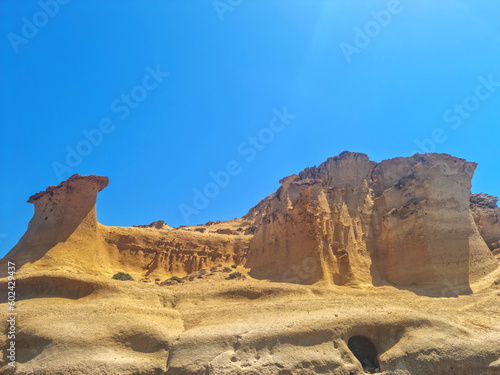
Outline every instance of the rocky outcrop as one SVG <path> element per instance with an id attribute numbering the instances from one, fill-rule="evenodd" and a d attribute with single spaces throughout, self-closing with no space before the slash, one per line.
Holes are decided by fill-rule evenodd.
<path id="1" fill-rule="evenodd" d="M 248 244 L 248 238 L 235 230 L 230 232 L 239 234 L 234 236 L 216 234 L 221 231 L 220 223 L 211 226 L 211 232 L 204 235 L 198 232 L 173 228 L 160 221 L 128 228 L 118 227 L 108 227 L 98 223 L 96 217 L 96 202 L 97 194 L 108 185 L 108 178 L 94 175 L 82 176 L 77 174 L 56 186 L 51 186 L 45 190 L 30 197 L 28 202 L 34 204 L 35 212 L 26 232 L 19 242 L 6 257 L 17 265 L 19 273 L 26 274 L 38 270 L 68 270 L 74 272 L 98 275 L 110 275 L 123 270 L 138 278 L 145 276 L 164 277 L 174 275 L 181 276 L 223 263 L 229 265 L 243 262 Z M 7 268 L 3 267 L 0 271 L 4 276 Z"/>
<path id="2" fill-rule="evenodd" d="M 160 230 L 154 228 L 145 231 L 136 228 L 132 232 L 129 228 L 103 227 L 102 235 L 107 245 L 107 251 L 115 256 L 118 263 L 122 265 L 123 269 L 136 275 L 162 277 L 173 275 L 182 276 L 221 264 L 231 265 L 240 264 L 244 261 L 249 240 L 243 236 L 228 236 L 215 233 L 208 235 L 195 231 L 170 229 Z"/>
<path id="3" fill-rule="evenodd" d="M 250 247 L 247 259 L 247 266 L 252 269 L 251 274 L 256 277 L 288 282 L 297 282 L 310 284 L 320 280 L 341 285 L 352 283 L 371 283 L 370 269 L 371 259 L 367 246 L 367 237 L 369 232 L 371 208 L 373 204 L 369 187 L 372 170 L 376 164 L 363 154 L 343 153 L 337 157 L 331 158 L 318 167 L 309 168 L 297 175 L 290 176 L 280 181 L 282 185 L 277 192 L 262 202 L 249 212 L 247 219 L 253 218 L 258 228 L 250 243 Z"/>
<path id="4" fill-rule="evenodd" d="M 344 152 L 319 165 L 282 179 L 280 188 L 253 208 L 243 218 L 225 222 L 217 221 L 194 227 L 173 228 L 160 221 L 128 228 L 103 226 L 96 221 L 96 194 L 108 185 L 107 177 L 75 175 L 63 182 L 31 197 L 28 202 L 35 204 L 35 213 L 24 236 L 7 256 L 18 263 L 20 273 L 32 270 L 64 270 L 99 275 L 108 275 L 120 271 L 127 272 L 137 278 L 147 277 L 183 276 L 218 265 L 244 265 L 254 278 L 303 284 L 368 285 L 393 285 L 429 294 L 448 288 L 450 294 L 469 293 L 471 284 L 499 266 L 483 239 L 494 249 L 498 240 L 498 211 L 491 196 L 472 196 L 472 211 L 469 205 L 471 181 L 476 164 L 444 154 L 428 154 L 387 160 L 377 163 L 360 153 Z"/>
<path id="5" fill-rule="evenodd" d="M 470 200 L 470 207 L 476 224 L 481 235 L 490 249 L 494 252 L 495 255 L 500 256 L 500 209 L 497 204 L 499 198 L 486 194 L 481 193 L 479 194 L 472 194 Z"/>
<path id="6" fill-rule="evenodd" d="M 159 221 L 155 221 L 148 225 L 133 225 L 133 227 L 142 228 L 153 228 L 160 229 L 167 225 L 164 220 L 157 220 Z"/>
<path id="7" fill-rule="evenodd" d="M 35 210 L 26 232 L 15 247 L 10 251 L 7 257 L 16 263 L 19 267 L 25 264 L 31 268 L 59 268 L 72 267 L 76 270 L 86 272 L 88 263 L 92 263 L 91 268 L 101 268 L 108 266 L 108 261 L 100 239 L 96 214 L 96 202 L 97 194 L 108 185 L 108 178 L 94 175 L 82 176 L 75 174 L 65 181 L 56 186 L 49 186 L 46 190 L 33 195 L 29 198 L 28 202 L 34 205 Z M 68 248 L 80 249 L 69 254 L 64 250 Z"/>
<path id="8" fill-rule="evenodd" d="M 492 257 L 474 223 L 469 207 L 471 180 L 476 164 L 444 154 L 417 154 L 411 157 L 390 159 L 377 164 L 363 154 L 345 152 L 316 167 L 309 168 L 300 173 L 283 179 L 278 191 L 258 204 L 245 218 L 254 220 L 258 228 L 250 243 L 247 262 L 253 276 L 272 280 L 311 283 L 321 280 L 339 285 L 372 283 L 378 285 L 386 283 L 428 291 L 435 289 L 440 292 L 449 284 L 450 293 L 470 293 L 469 284 L 498 267 L 497 261 Z"/>
<path id="9" fill-rule="evenodd" d="M 0 308 L 8 312 L 8 294 L 14 286 L 6 276 L 7 261 L 16 262 L 16 311 L 22 319 L 16 319 L 16 374 L 240 374 L 356 374 L 378 372 L 389 375 L 430 374 L 500 374 L 500 336 L 499 315 L 500 271 L 494 255 L 498 244 L 498 209 L 495 196 L 470 195 L 471 180 L 476 164 L 444 154 L 429 154 L 386 160 L 376 164 L 363 154 L 345 152 L 324 163 L 283 179 L 280 188 L 251 209 L 245 217 L 225 222 L 217 221 L 194 227 L 173 228 L 160 221 L 134 227 L 112 227 L 99 224 L 96 219 L 96 195 L 109 183 L 106 177 L 77 175 L 28 199 L 36 211 L 23 238 L 0 263 Z M 6 335 L 0 335 L 0 348 L 4 358 L 0 373 L 13 373 L 6 357 L 12 344 Z M 115 280 L 110 276 L 120 271 L 132 274 L 133 280 Z M 13 326 L 5 319 L 0 324 L 2 332 L 11 332 Z M 471 293 L 471 288 L 476 293 L 455 298 L 429 298 Z"/>
<path id="10" fill-rule="evenodd" d="M 376 166 L 373 172 L 374 206 L 372 217 L 372 230 L 374 269 L 378 270 L 380 278 L 395 285 L 414 286 L 421 289 L 448 288 L 450 294 L 468 293 L 471 283 L 495 269 L 498 265 L 489 252 L 475 225 L 469 209 L 469 200 L 472 177 L 477 164 L 443 154 L 418 154 L 404 160 L 394 159 L 382 162 Z"/>
<path id="11" fill-rule="evenodd" d="M 25 237 L 26 242 L 36 238 L 36 244 L 53 244 L 66 241 L 76 231 L 85 231 L 96 233 L 97 229 L 96 208 L 96 200 L 98 192 L 108 186 L 108 178 L 94 175 L 82 176 L 75 174 L 65 181 L 56 186 L 49 186 L 46 190 L 33 195 L 28 199 L 28 203 L 33 203 L 35 210 L 34 215 L 28 226 L 29 235 Z"/>

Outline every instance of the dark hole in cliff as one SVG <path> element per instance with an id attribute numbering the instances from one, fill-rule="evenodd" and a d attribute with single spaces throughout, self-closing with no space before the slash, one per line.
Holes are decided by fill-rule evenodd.
<path id="1" fill-rule="evenodd" d="M 368 338 L 361 336 L 352 336 L 348 341 L 348 347 L 361 364 L 365 372 L 370 373 L 376 373 L 380 372 L 380 368 L 376 349 L 374 345 Z"/>

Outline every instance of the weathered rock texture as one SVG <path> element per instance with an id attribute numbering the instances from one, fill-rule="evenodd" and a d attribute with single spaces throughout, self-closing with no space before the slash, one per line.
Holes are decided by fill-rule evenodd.
<path id="1" fill-rule="evenodd" d="M 375 268 L 380 271 L 382 278 L 396 285 L 416 286 L 422 288 L 437 286 L 441 288 L 452 282 L 457 290 L 468 291 L 469 283 L 477 280 L 497 267 L 497 263 L 484 242 L 475 225 L 469 207 L 471 180 L 477 164 L 442 154 L 417 155 L 410 158 L 384 161 L 375 167 L 373 175 L 375 198 L 372 227 L 373 232 Z"/>
<path id="2" fill-rule="evenodd" d="M 345 152 L 319 165 L 283 179 L 277 192 L 264 199 L 243 218 L 228 222 L 210 222 L 205 226 L 174 229 L 160 221 L 132 228 L 106 227 L 97 223 L 95 206 L 97 193 L 109 184 L 107 177 L 74 175 L 65 182 L 34 195 L 27 201 L 35 205 L 35 213 L 24 236 L 8 255 L 27 269 L 68 269 L 91 274 L 107 274 L 123 270 L 137 276 L 155 276 L 184 275 L 219 264 L 245 264 L 253 277 L 288 282 L 311 284 L 320 281 L 327 284 L 346 285 L 380 285 L 386 283 L 430 292 L 452 283 L 461 294 L 470 292 L 469 285 L 496 268 L 498 264 L 484 241 L 493 249 L 500 238 L 499 210 L 493 197 L 478 195 L 470 196 L 471 180 L 476 164 L 444 154 L 428 154 L 387 160 L 377 164 L 363 154 Z"/>
<path id="3" fill-rule="evenodd" d="M 345 153 L 330 159 L 318 167 L 308 168 L 299 174 L 284 178 L 278 191 L 261 202 L 249 212 L 245 218 L 254 220 L 258 228 L 251 241 L 246 265 L 252 269 L 251 275 L 261 278 L 267 278 L 278 281 L 290 281 L 310 284 L 320 280 L 341 285 L 351 283 L 371 283 L 370 265 L 371 257 L 367 244 L 373 203 L 369 187 L 372 171 L 376 163 L 369 161 L 367 155 Z"/>
<path id="4" fill-rule="evenodd" d="M 99 275 L 109 275 L 121 271 L 126 271 L 137 277 L 144 276 L 156 276 L 183 275 L 222 263 L 229 264 L 240 264 L 244 259 L 249 239 L 246 235 L 233 236 L 219 235 L 226 224 L 213 225 L 210 232 L 202 234 L 194 228 L 171 228 L 162 221 L 130 228 L 103 226 L 96 221 L 96 194 L 108 185 L 108 178 L 94 175 L 82 176 L 77 174 L 56 186 L 51 186 L 44 191 L 34 195 L 27 201 L 35 205 L 35 212 L 26 232 L 19 242 L 9 253 L 7 257 L 18 265 L 20 273 L 28 273 L 34 270 L 70 270 L 75 272 Z M 5 276 L 6 267 L 0 271 Z"/>
<path id="5" fill-rule="evenodd" d="M 497 204 L 498 198 L 493 196 L 480 193 L 482 194 L 473 194 L 471 197 L 471 210 L 476 224 L 481 235 L 484 239 L 486 243 L 496 256 L 500 256 L 500 209 Z"/>
<path id="6" fill-rule="evenodd" d="M 345 152 L 319 165 L 283 179 L 280 188 L 249 211 L 243 218 L 192 227 L 173 228 L 161 221 L 135 227 L 112 227 L 99 224 L 96 219 L 96 196 L 109 183 L 106 177 L 77 175 L 28 199 L 36 208 L 25 235 L 0 263 L 0 310 L 7 311 L 7 261 L 16 263 L 16 309 L 19 313 L 16 329 L 16 374 L 60 375 L 65 374 L 201 374 L 359 374 L 376 370 L 362 365 L 349 348 L 349 339 L 356 335 L 371 340 L 380 369 L 385 375 L 470 374 L 500 375 L 500 303 L 500 272 L 496 258 L 500 240 L 498 199 L 482 194 L 470 195 L 471 180 L 476 164 L 444 154 L 429 154 L 386 160 L 376 164 L 363 154 Z M 5 361 L 9 340 L 1 334 L 0 345 L 4 358 L 0 373 L 13 373 Z M 130 272 L 134 281 L 111 280 L 116 272 Z M 7 333 L 8 323 L 4 319 L 0 329 Z"/>
<path id="7" fill-rule="evenodd" d="M 26 270 L 32 269 L 71 269 L 75 271 L 99 275 L 123 270 L 136 276 L 155 276 L 184 275 L 220 264 L 245 264 L 253 277 L 288 282 L 310 284 L 320 281 L 327 284 L 346 285 L 381 285 L 386 283 L 425 291 L 440 290 L 450 283 L 461 293 L 468 293 L 470 284 L 495 269 L 498 263 L 487 246 L 493 250 L 500 239 L 499 209 L 493 197 L 478 195 L 470 196 L 471 180 L 476 164 L 444 154 L 417 154 L 411 157 L 390 159 L 377 164 L 363 154 L 345 152 L 316 167 L 308 168 L 298 174 L 284 178 L 278 191 L 262 201 L 243 218 L 227 222 L 210 222 L 203 226 L 174 229 L 160 221 L 132 228 L 106 227 L 97 223 L 95 206 L 97 193 L 108 185 L 107 177 L 74 175 L 68 180 L 32 196 L 28 202 L 35 204 L 35 213 L 24 236 L 8 255 Z"/>
<path id="8" fill-rule="evenodd" d="M 84 272 L 95 270 L 101 272 L 109 268 L 109 259 L 100 236 L 99 227 L 96 217 L 96 202 L 97 194 L 108 185 L 108 178 L 94 175 L 82 176 L 76 174 L 58 185 L 49 187 L 45 190 L 30 197 L 28 202 L 34 205 L 34 215 L 28 225 L 28 229 L 18 243 L 7 256 L 21 266 L 43 269 L 61 269 L 65 268 L 77 270 Z M 91 259 L 87 258 L 90 252 L 92 254 Z"/>
<path id="9" fill-rule="evenodd" d="M 471 179 L 477 164 L 443 154 L 428 154 L 387 160 L 377 164 L 363 154 L 345 152 L 340 155 L 329 159 L 318 167 L 309 168 L 300 173 L 283 179 L 280 189 L 253 208 L 245 218 L 254 220 L 258 228 L 250 243 L 247 262 L 253 276 L 275 280 L 313 283 L 321 280 L 338 285 L 372 283 L 376 285 L 388 282 L 394 285 L 429 290 L 440 290 L 451 282 L 460 293 L 470 292 L 469 284 L 497 268 L 498 264 L 487 247 L 474 222 L 469 206 Z"/>

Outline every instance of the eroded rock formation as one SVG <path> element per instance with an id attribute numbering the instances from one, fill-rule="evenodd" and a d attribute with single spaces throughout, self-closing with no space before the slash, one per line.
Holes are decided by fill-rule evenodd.
<path id="1" fill-rule="evenodd" d="M 368 285 L 394 285 L 430 293 L 452 283 L 454 293 L 470 293 L 470 285 L 499 266 L 485 242 L 494 250 L 499 239 L 498 207 L 493 197 L 474 195 L 470 203 L 471 179 L 477 164 L 444 154 L 419 154 L 406 158 L 397 158 L 375 163 L 364 154 L 344 152 L 320 165 L 282 179 L 280 188 L 253 208 L 243 218 L 225 222 L 210 222 L 203 226 L 171 228 L 162 221 L 130 228 L 103 226 L 97 222 L 95 208 L 97 193 L 109 184 L 107 177 L 74 175 L 66 181 L 31 197 L 28 202 L 35 204 L 35 213 L 26 233 L 8 256 L 22 265 L 21 272 L 33 269 L 72 269 L 78 272 L 97 274 L 124 271 L 138 277 L 184 275 L 221 264 L 245 265 L 254 278 L 303 284 Z"/>
<path id="2" fill-rule="evenodd" d="M 435 287 L 441 288 L 451 283 L 456 291 L 468 292 L 469 284 L 495 269 L 498 265 L 486 246 L 474 223 L 469 207 L 471 180 L 477 164 L 443 154 L 418 154 L 404 160 L 396 159 L 381 162 L 374 170 L 373 174 L 375 197 L 372 226 L 376 269 L 380 270 L 382 278 L 396 285 L 415 286 L 420 288 Z"/>
<path id="3" fill-rule="evenodd" d="M 18 265 L 20 274 L 37 270 L 70 270 L 75 272 L 99 275 L 109 275 L 123 270 L 137 276 L 148 276 L 163 277 L 169 275 L 183 275 L 222 263 L 230 265 L 235 263 L 240 264 L 244 259 L 249 240 L 247 236 L 227 236 L 218 234 L 226 224 L 219 224 L 211 227 L 211 232 L 202 235 L 194 228 L 172 228 L 160 221 L 136 227 L 110 227 L 99 224 L 96 219 L 96 194 L 108 185 L 108 178 L 94 175 L 82 176 L 76 174 L 60 184 L 49 188 L 30 197 L 28 202 L 34 204 L 35 212 L 26 232 L 19 242 L 9 253 L 7 257 Z M 5 275 L 6 268 L 0 271 Z"/>
<path id="4" fill-rule="evenodd" d="M 486 243 L 495 255 L 500 256 L 500 209 L 497 204 L 498 198 L 490 195 L 480 193 L 482 194 L 473 194 L 470 199 L 471 205 L 471 210 L 476 224 L 481 235 L 484 239 Z"/>
<path id="5" fill-rule="evenodd" d="M 500 269 L 494 256 L 499 242 L 497 198 L 482 194 L 470 196 L 471 180 L 476 164 L 444 154 L 429 154 L 386 160 L 376 164 L 363 154 L 345 152 L 319 165 L 283 179 L 280 188 L 249 211 L 243 218 L 192 227 L 173 228 L 160 221 L 134 227 L 112 227 L 99 224 L 96 219 L 96 196 L 109 182 L 104 176 L 75 176 L 28 199 L 36 211 L 23 238 L 0 263 L 0 309 L 8 311 L 6 296 L 12 287 L 6 275 L 6 261 L 16 262 L 16 311 L 20 312 L 16 325 L 16 374 L 159 374 L 332 374 L 341 375 L 378 372 L 389 375 L 459 375 L 500 373 L 499 316 Z M 10 342 L 5 335 L 0 335 L 0 350 L 4 357 L 0 373 L 13 373 L 6 359 Z M 111 276 L 119 271 L 130 273 L 134 280 L 114 280 Z M 4 319 L 0 329 L 8 333 L 11 325 Z"/>
<path id="6" fill-rule="evenodd" d="M 15 247 L 7 255 L 21 265 L 33 268 L 54 268 L 59 269 L 67 267 L 84 272 L 89 271 L 88 264 L 90 259 L 92 263 L 90 268 L 102 270 L 109 265 L 107 258 L 107 253 L 102 246 L 96 216 L 96 202 L 97 194 L 108 185 L 108 178 L 94 175 L 82 176 L 75 174 L 67 180 L 56 186 L 50 186 L 45 190 L 30 197 L 28 203 L 34 204 L 34 214 L 29 224 L 26 232 Z M 88 248 L 92 249 L 92 258 L 88 259 Z M 66 251 L 71 248 L 70 254 Z"/>
<path id="7" fill-rule="evenodd" d="M 376 164 L 363 154 L 343 153 L 337 157 L 331 158 L 318 167 L 308 168 L 299 174 L 284 178 L 278 191 L 261 202 L 248 213 L 245 218 L 254 220 L 258 228 L 251 242 L 247 260 L 247 264 L 255 277 L 284 281 L 311 283 L 321 280 L 340 285 L 351 283 L 371 283 L 371 276 L 370 272 L 371 258 L 367 244 L 373 203 L 369 187 L 372 171 Z"/>
<path id="8" fill-rule="evenodd" d="M 372 283 L 378 285 L 388 282 L 394 285 L 423 289 L 436 288 L 440 290 L 447 284 L 453 284 L 455 292 L 468 293 L 470 284 L 499 266 L 488 249 L 475 224 L 469 208 L 471 181 L 476 164 L 444 154 L 428 154 L 387 160 L 377 164 L 363 154 L 345 152 L 329 159 L 318 167 L 309 168 L 300 173 L 283 179 L 280 189 L 253 208 L 246 217 L 255 220 L 259 228 L 251 241 L 247 261 L 252 275 L 279 281 L 299 281 L 305 283 L 313 283 L 321 279 L 338 285 Z"/>

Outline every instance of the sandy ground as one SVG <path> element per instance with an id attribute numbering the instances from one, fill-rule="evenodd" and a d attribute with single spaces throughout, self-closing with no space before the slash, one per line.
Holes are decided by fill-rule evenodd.
<path id="1" fill-rule="evenodd" d="M 156 282 L 110 280 L 103 277 L 70 274 L 63 272 L 39 273 L 17 279 L 17 374 L 338 374 L 364 374 L 363 367 L 349 349 L 347 343 L 350 337 L 358 335 L 371 339 L 377 350 L 382 374 L 500 374 L 500 274 L 492 275 L 477 286 L 474 294 L 454 297 L 428 297 L 392 287 L 339 287 L 322 285 L 308 286 L 255 280 L 250 277 L 227 280 L 228 273 L 218 269 L 179 284 L 161 285 Z M 1 303 L 0 310 L 7 312 L 8 304 Z M 1 368 L 2 373 L 11 373 L 6 365 Z M 2 278 L 2 289 L 6 289 L 6 280 Z M 240 267 L 236 271 L 246 274 L 246 270 Z M 5 349 L 7 343 L 4 336 L 2 345 Z"/>

